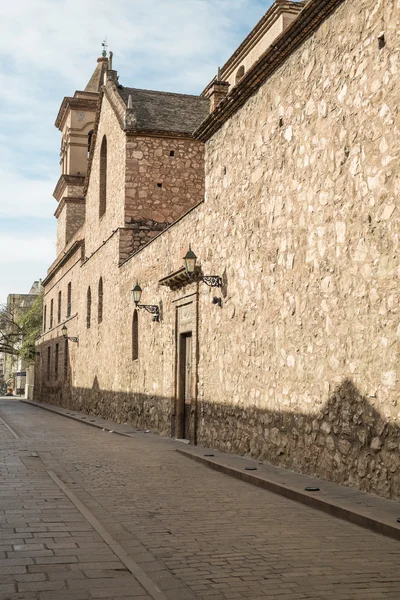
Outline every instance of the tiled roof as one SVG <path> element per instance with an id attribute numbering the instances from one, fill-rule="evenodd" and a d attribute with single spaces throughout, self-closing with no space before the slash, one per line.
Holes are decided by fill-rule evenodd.
<path id="1" fill-rule="evenodd" d="M 209 114 L 209 100 L 204 97 L 130 88 L 120 86 L 118 91 L 127 106 L 130 95 L 132 99 L 132 109 L 136 130 L 155 131 L 164 131 L 189 134 L 194 132 Z"/>

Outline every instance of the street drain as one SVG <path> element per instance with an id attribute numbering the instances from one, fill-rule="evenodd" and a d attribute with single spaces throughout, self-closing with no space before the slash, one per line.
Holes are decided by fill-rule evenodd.
<path id="1" fill-rule="evenodd" d="M 213 457 L 216 455 L 212 454 L 204 454 L 205 457 Z"/>
<path id="2" fill-rule="evenodd" d="M 311 492 L 315 492 L 320 491 L 320 488 L 316 487 L 307 487 L 306 486 L 305 491 Z"/>
<path id="3" fill-rule="evenodd" d="M 245 467 L 245 470 L 250 471 L 254 471 L 258 469 L 255 467 Z"/>

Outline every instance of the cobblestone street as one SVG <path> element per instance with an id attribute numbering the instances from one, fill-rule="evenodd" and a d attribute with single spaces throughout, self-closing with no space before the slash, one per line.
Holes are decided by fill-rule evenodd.
<path id="1" fill-rule="evenodd" d="M 279 600 L 379 600 L 400 598 L 400 545 L 398 541 L 381 536 L 209 469 L 176 453 L 176 442 L 150 434 L 138 433 L 130 439 L 85 426 L 60 416 L 11 399 L 0 399 L 1 498 L 0 599 L 5 600 L 84 600 L 92 598 L 149 600 L 232 600 L 241 598 Z"/>

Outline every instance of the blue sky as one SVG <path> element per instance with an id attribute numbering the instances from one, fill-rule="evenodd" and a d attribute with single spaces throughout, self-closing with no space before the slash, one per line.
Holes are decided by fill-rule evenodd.
<path id="1" fill-rule="evenodd" d="M 28 293 L 33 281 L 45 277 L 47 268 L 55 258 L 56 220 L 53 215 L 57 205 L 52 193 L 59 176 L 59 158 L 60 134 L 53 125 L 63 97 L 85 87 L 96 65 L 96 59 L 101 53 L 101 43 L 105 36 L 114 55 L 113 67 L 118 71 L 121 84 L 128 86 L 195 94 L 200 92 L 270 6 L 272 0 L 145 0 L 25 0 L 15 2 L 3 3 L 0 30 L 2 49 L 0 56 L 0 177 L 2 183 L 0 197 L 0 304 L 5 302 L 9 293 Z"/>

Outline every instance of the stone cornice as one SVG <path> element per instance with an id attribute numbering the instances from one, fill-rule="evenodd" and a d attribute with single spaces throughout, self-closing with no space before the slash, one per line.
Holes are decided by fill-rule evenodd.
<path id="1" fill-rule="evenodd" d="M 309 36 L 313 34 L 322 23 L 344 0 L 309 0 L 292 24 L 275 40 L 272 45 L 246 74 L 240 82 L 218 106 L 193 134 L 195 138 L 205 142 L 231 117 L 243 106 L 246 102 L 277 69 L 284 64 L 288 58 Z"/>
<path id="2" fill-rule="evenodd" d="M 194 135 L 186 132 L 182 133 L 176 132 L 171 132 L 163 130 L 162 131 L 154 130 L 139 129 L 129 128 L 124 130 L 128 137 L 146 137 L 165 138 L 172 139 L 181 138 L 190 139 L 194 139 Z"/>
<path id="3" fill-rule="evenodd" d="M 84 176 L 74 175 L 68 175 L 64 174 L 60 176 L 60 177 L 53 192 L 53 196 L 58 202 L 62 198 L 65 191 L 66 187 L 70 185 L 73 186 L 79 186 L 84 187 L 85 178 Z"/>
<path id="4" fill-rule="evenodd" d="M 62 211 L 66 204 L 85 204 L 85 198 L 81 197 L 63 197 L 59 203 L 54 215 L 57 219 L 59 217 Z"/>
<path id="5" fill-rule="evenodd" d="M 48 270 L 48 274 L 41 284 L 45 287 L 51 280 L 55 276 L 58 271 L 78 250 L 84 246 L 84 239 L 76 239 L 71 241 L 69 247 L 64 251 L 62 255 L 57 257 Z"/>
<path id="6" fill-rule="evenodd" d="M 118 94 L 115 83 L 109 80 L 104 88 L 104 94 L 112 107 L 116 117 L 120 125 L 121 129 L 124 129 L 124 119 L 126 107 L 120 95 Z"/>
<path id="7" fill-rule="evenodd" d="M 300 11 L 304 6 L 306 2 L 294 2 L 290 0 L 276 0 L 275 2 L 244 40 L 224 65 L 221 69 L 221 79 L 225 81 L 235 69 L 242 62 L 245 57 L 258 43 L 279 17 L 285 14 L 289 14 L 298 15 Z M 201 95 L 203 95 L 211 84 L 209 84 Z"/>
<path id="8" fill-rule="evenodd" d="M 95 111 L 97 106 L 97 98 L 98 94 L 92 92 L 93 99 L 89 98 L 69 97 L 65 97 L 63 100 L 60 108 L 55 122 L 55 126 L 62 132 L 69 110 L 83 110 Z"/>

